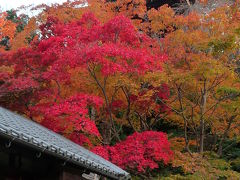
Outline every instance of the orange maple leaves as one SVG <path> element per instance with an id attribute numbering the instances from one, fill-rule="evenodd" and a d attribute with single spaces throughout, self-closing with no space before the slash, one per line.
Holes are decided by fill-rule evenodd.
<path id="1" fill-rule="evenodd" d="M 15 34 L 16 28 L 17 25 L 11 21 L 7 19 L 6 20 L 7 14 L 8 13 L 3 12 L 5 13 L 1 13 L 0 16 L 0 39 L 2 39 L 2 38 L 7 36 L 11 39 L 13 39 Z"/>

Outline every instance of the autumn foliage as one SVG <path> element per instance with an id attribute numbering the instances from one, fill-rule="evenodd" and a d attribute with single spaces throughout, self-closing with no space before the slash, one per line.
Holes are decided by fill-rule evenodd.
<path id="1" fill-rule="evenodd" d="M 173 153 L 170 148 L 170 145 L 167 138 L 167 134 L 160 132 L 146 131 L 141 133 L 135 133 L 128 137 L 123 141 L 113 146 L 105 146 L 107 147 L 98 146 L 93 149 L 93 153 L 94 152 L 100 155 L 106 159 L 114 163 L 123 168 L 136 173 L 145 173 L 147 171 L 159 168 L 159 163 L 168 164 L 173 157 Z"/>
<path id="2" fill-rule="evenodd" d="M 97 128 L 93 120 L 91 120 L 88 114 L 88 107 L 93 106 L 97 109 L 103 104 L 101 98 L 84 94 L 78 94 L 65 100 L 55 103 L 56 102 L 45 104 L 43 103 L 33 107 L 32 109 L 32 113 L 42 114 L 44 118 L 41 123 L 45 126 L 54 131 L 61 134 L 68 133 L 70 134 L 74 132 L 83 133 L 95 136 L 100 136 Z"/>
<path id="3" fill-rule="evenodd" d="M 7 38 L 8 48 L 4 47 L 0 54 L 0 105 L 27 116 L 54 131 L 89 149 L 135 175 L 147 179 L 163 174 L 167 171 L 174 171 L 170 178 L 194 178 L 198 177 L 215 179 L 219 178 L 240 177 L 239 173 L 232 171 L 230 163 L 234 161 L 234 165 L 238 162 L 234 159 L 238 151 L 240 127 L 239 121 L 240 113 L 240 85 L 239 81 L 240 73 L 239 49 L 240 29 L 239 19 L 240 9 L 238 2 L 227 4 L 218 2 L 211 6 L 211 1 L 195 1 L 182 1 L 177 9 L 166 4 L 159 7 L 149 8 L 149 1 L 141 0 L 132 1 L 128 0 L 116 1 L 91 0 L 86 7 L 75 7 L 83 2 L 79 1 L 74 3 L 68 2 L 62 5 L 46 6 L 44 11 L 36 17 L 30 18 L 20 31 L 17 31 L 21 18 L 14 16 L 15 20 L 7 20 L 7 14 L 3 13 L 0 18 L 0 39 Z"/>
<path id="4" fill-rule="evenodd" d="M 15 31 L 16 31 L 16 24 L 11 21 L 7 19 L 6 20 L 7 15 L 6 13 L 2 13 L 0 16 L 0 24 L 1 32 L 0 37 L 1 39 L 6 36 L 7 36 L 11 39 L 13 39 Z"/>

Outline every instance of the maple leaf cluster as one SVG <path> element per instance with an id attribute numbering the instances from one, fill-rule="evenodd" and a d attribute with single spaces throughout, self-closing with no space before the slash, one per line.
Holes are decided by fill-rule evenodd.
<path id="1" fill-rule="evenodd" d="M 105 85 L 101 85 L 101 78 L 111 78 L 121 76 L 141 76 L 148 72 L 156 71 L 160 73 L 161 67 L 161 63 L 166 59 L 165 55 L 151 53 L 151 41 L 147 36 L 138 32 L 132 24 L 130 20 L 124 16 L 117 16 L 104 24 L 101 24 L 92 13 L 85 13 L 80 20 L 75 22 L 65 23 L 60 22 L 57 18 L 49 17 L 46 22 L 40 26 L 41 33 L 41 38 L 39 42 L 35 42 L 28 48 L 21 48 L 16 51 L 14 51 L 0 55 L 1 64 L 9 69 L 9 71 L 4 71 L 4 76 L 1 77 L 1 95 L 2 104 L 12 109 L 21 110 L 17 107 L 24 101 L 9 103 L 10 98 L 14 101 L 20 99 L 25 99 L 26 108 L 21 109 L 22 113 L 26 113 L 31 117 L 33 117 L 44 126 L 56 132 L 69 138 L 79 144 L 90 148 L 94 147 L 93 142 L 102 138 L 94 118 L 90 115 L 90 111 L 94 110 L 96 115 L 102 109 L 108 116 L 115 112 L 108 109 L 112 109 L 122 107 L 126 104 L 119 99 L 112 102 L 110 106 L 108 102 L 108 94 L 105 95 L 105 100 L 100 96 L 94 95 L 90 93 L 74 93 L 69 96 L 62 93 L 63 89 L 72 86 L 72 72 L 80 68 L 87 75 L 105 92 Z M 103 153 L 107 151 L 112 155 L 108 159 L 124 168 L 134 169 L 143 173 L 147 169 L 153 169 L 158 168 L 158 163 L 162 161 L 166 164 L 170 161 L 172 154 L 166 134 L 158 132 L 150 132 L 136 133 L 129 137 L 124 141 L 112 146 L 96 147 L 104 149 L 98 152 Z M 157 98 L 166 98 L 164 94 L 159 88 L 155 88 L 152 97 L 152 101 Z M 138 157 L 131 156 L 131 157 L 126 156 L 135 149 Z M 134 148 L 137 142 L 138 148 Z"/>
<path id="2" fill-rule="evenodd" d="M 159 168 L 159 163 L 168 164 L 170 160 L 171 160 L 173 156 L 173 152 L 170 148 L 170 144 L 165 133 L 159 132 L 150 131 L 146 131 L 141 133 L 135 133 L 129 136 L 123 141 L 113 146 L 98 146 L 92 149 L 92 151 L 107 159 L 121 167 L 130 171 L 141 173 L 145 173 L 147 170 L 151 170 Z"/>
<path id="3" fill-rule="evenodd" d="M 223 5 L 205 14 L 194 11 L 195 5 L 188 9 L 188 14 L 183 15 L 165 4 L 157 9 L 150 8 L 149 4 L 157 1 L 139 0 L 135 1 L 127 0 L 105 1 L 99 0 L 90 0 L 87 8 L 76 8 L 69 2 L 60 6 L 46 7 L 45 11 L 37 17 L 31 18 L 27 24 L 21 24 L 21 32 L 16 33 L 18 25 L 9 20 L 6 13 L 0 14 L 0 38 L 9 37 L 11 44 L 7 52 L 0 52 L 0 105 L 22 113 L 54 131 L 89 149 L 134 174 L 140 175 L 145 174 L 144 178 L 149 177 L 163 166 L 172 165 L 176 167 L 185 160 L 198 163 L 197 159 L 206 151 L 215 151 L 221 156 L 224 152 L 224 143 L 239 136 L 239 110 L 240 105 L 239 64 L 239 2 L 228 6 Z M 174 159 L 167 136 L 162 130 L 166 132 L 178 130 L 180 135 L 170 139 L 174 152 Z M 201 1 L 206 8 L 212 1 Z M 194 166 L 190 173 L 194 173 L 198 166 Z M 21 20 L 14 16 L 18 23 Z M 182 169 L 188 169 L 187 164 Z"/>
<path id="4" fill-rule="evenodd" d="M 37 105 L 32 108 L 32 113 L 42 114 L 45 117 L 41 123 L 45 126 L 54 131 L 60 133 L 66 132 L 67 131 L 70 135 L 72 131 L 73 132 L 84 133 L 96 136 L 100 136 L 100 135 L 94 121 L 90 119 L 88 111 L 88 106 L 93 106 L 97 109 L 102 105 L 102 101 L 100 97 L 83 94 L 79 94 L 57 103 L 53 102 L 54 103 L 41 104 Z"/>
<path id="5" fill-rule="evenodd" d="M 60 72 L 59 68 L 66 66 L 70 66 L 72 68 L 79 66 L 92 70 L 97 67 L 105 77 L 111 75 L 118 73 L 135 73 L 142 74 L 147 71 L 154 70 L 161 70 L 160 62 L 164 57 L 158 57 L 150 53 L 146 47 L 143 47 L 143 42 L 147 37 L 137 32 L 133 25 L 131 24 L 130 20 L 123 16 L 118 16 L 103 25 L 96 19 L 92 13 L 87 13 L 82 16 L 81 20 L 66 25 L 51 18 L 43 25 L 41 27 L 43 34 L 43 39 L 38 47 L 40 51 L 44 51 L 44 55 L 48 60 L 57 55 L 57 60 L 51 67 L 51 72 L 49 72 L 49 77 L 56 76 L 55 72 Z"/>

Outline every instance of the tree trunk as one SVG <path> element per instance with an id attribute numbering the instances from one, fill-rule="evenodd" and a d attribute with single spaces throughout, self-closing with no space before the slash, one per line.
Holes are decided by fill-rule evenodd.
<path id="1" fill-rule="evenodd" d="M 187 131 L 187 122 L 188 121 L 184 120 L 184 132 L 185 146 L 186 151 L 192 156 L 192 154 L 189 148 L 189 141 Z"/>
<path id="2" fill-rule="evenodd" d="M 205 122 L 204 115 L 206 110 L 207 96 L 207 81 L 205 78 L 204 82 L 204 86 L 202 91 L 201 92 L 202 96 L 200 110 L 200 133 L 199 152 L 202 153 L 203 153 L 204 149 L 204 145 L 205 131 Z"/>
<path id="3" fill-rule="evenodd" d="M 211 151 L 215 151 L 216 149 L 216 148 L 218 137 L 216 133 L 214 133 L 213 138 L 213 145 L 212 143 Z"/>
<path id="4" fill-rule="evenodd" d="M 199 151 L 201 153 L 203 153 L 204 149 L 204 143 L 205 129 L 204 127 L 205 123 L 203 118 L 200 123 L 200 141 L 199 146 L 200 144 Z"/>
<path id="5" fill-rule="evenodd" d="M 94 71 L 94 67 L 93 70 L 88 65 L 88 70 L 90 74 L 94 79 L 97 84 L 102 92 L 105 100 L 105 103 L 109 118 L 110 122 L 110 124 L 106 130 L 109 130 L 109 133 L 106 134 L 110 134 L 110 137 L 111 139 L 112 131 L 113 130 L 114 135 L 119 142 L 120 140 L 120 138 L 118 132 L 114 123 L 113 117 L 112 116 L 112 112 L 111 105 L 108 98 L 106 91 L 106 84 L 107 78 L 105 78 L 103 84 L 101 84 Z"/>
<path id="6" fill-rule="evenodd" d="M 108 145 L 110 144 L 111 140 L 112 133 L 111 132 L 111 124 L 108 122 L 103 122 L 102 124 L 101 122 L 99 129 L 101 133 L 103 140 L 103 144 Z"/>
<path id="7" fill-rule="evenodd" d="M 130 126 L 131 126 L 134 131 L 134 132 L 138 132 L 137 131 L 134 126 L 130 119 L 131 105 L 131 103 L 129 95 L 127 88 L 123 87 L 121 88 L 124 94 L 128 104 L 127 107 L 127 112 L 125 114 L 125 118 L 128 122 Z"/>
<path id="8" fill-rule="evenodd" d="M 185 144 L 185 148 L 190 155 L 192 156 L 192 154 L 189 148 L 189 143 L 187 131 L 188 121 L 184 113 L 184 109 L 182 101 L 182 94 L 181 85 L 179 86 L 177 86 L 178 95 L 179 105 L 180 103 L 181 114 L 184 121 L 184 134 Z"/>
<path id="9" fill-rule="evenodd" d="M 219 156 L 222 156 L 223 148 L 223 143 L 227 136 L 229 131 L 231 128 L 231 127 L 233 120 L 238 116 L 235 115 L 233 116 L 231 116 L 229 120 L 228 125 L 224 132 L 224 133 L 219 143 L 218 152 L 217 152 Z"/>
<path id="10" fill-rule="evenodd" d="M 222 148 L 223 142 L 223 137 L 220 141 L 218 150 L 217 154 L 220 156 L 222 156 L 222 152 L 223 146 Z"/>

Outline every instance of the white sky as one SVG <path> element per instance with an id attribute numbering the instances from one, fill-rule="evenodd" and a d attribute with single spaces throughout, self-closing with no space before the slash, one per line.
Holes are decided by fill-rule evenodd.
<path id="1" fill-rule="evenodd" d="M 62 4 L 60 3 L 67 1 L 65 0 L 0 0 L 0 6 L 3 12 L 4 11 L 14 8 L 15 9 L 23 5 L 25 5 L 25 6 L 33 4 L 35 6 L 43 3 L 46 4 L 51 5 L 53 3 L 57 3 Z"/>
<path id="2" fill-rule="evenodd" d="M 68 1 L 66 0 L 0 0 L 0 12 L 12 9 L 16 9 L 22 6 L 27 6 L 27 8 L 23 9 L 21 9 L 17 12 L 18 16 L 20 14 L 25 14 L 31 17 L 36 15 L 40 13 L 43 9 L 41 10 L 42 9 L 35 10 L 31 10 L 31 8 L 41 4 L 51 5 L 52 4 L 58 3 L 59 4 L 63 4 L 61 3 Z M 82 7 L 87 6 L 87 3 L 84 3 L 80 6 L 77 7 Z M 75 0 L 71 0 L 69 1 L 73 1 Z"/>

